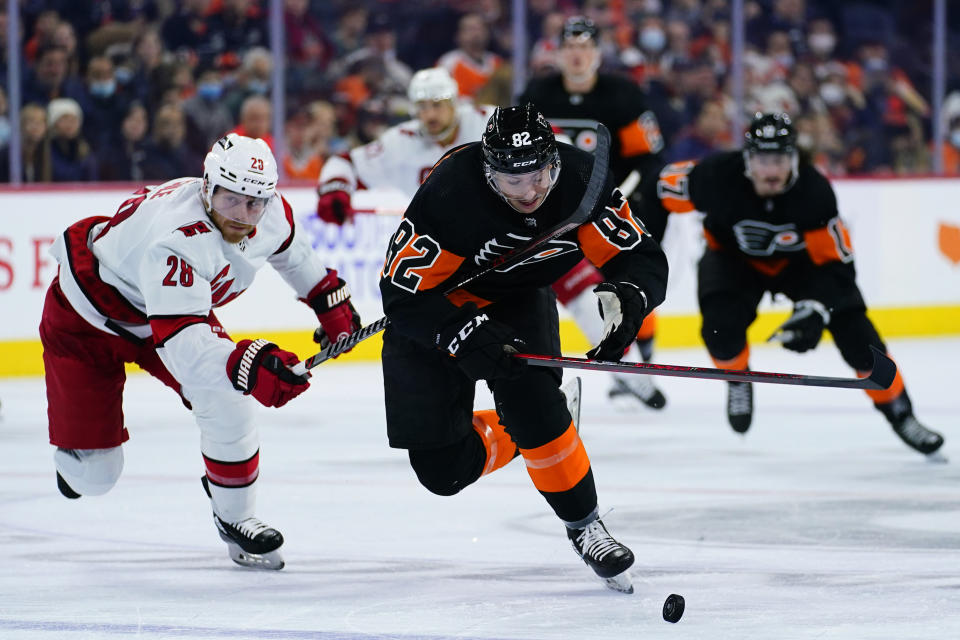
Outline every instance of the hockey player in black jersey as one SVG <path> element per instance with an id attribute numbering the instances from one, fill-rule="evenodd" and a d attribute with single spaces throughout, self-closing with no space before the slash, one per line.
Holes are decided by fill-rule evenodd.
<path id="1" fill-rule="evenodd" d="M 382 354 L 388 439 L 392 447 L 408 449 L 410 462 L 421 483 L 431 492 L 449 497 L 521 454 L 533 483 L 563 523 L 578 555 L 613 589 L 632 592 L 628 571 L 634 560 L 632 552 L 612 538 L 600 520 L 591 464 L 560 389 L 561 371 L 528 366 L 511 355 L 517 351 L 560 355 L 558 312 L 551 284 L 585 256 L 601 270 L 606 280 L 595 289 L 606 314 L 606 333 L 591 356 L 618 360 L 647 314 L 664 299 L 667 269 L 665 256 L 632 213 L 610 175 L 589 222 L 552 241 L 521 263 L 491 272 L 444 296 L 446 289 L 510 249 L 520 246 L 567 219 L 584 196 L 593 161 L 592 155 L 556 141 L 546 120 L 530 105 L 495 110 L 481 141 L 453 149 L 440 160 L 414 197 L 387 250 L 380 285 L 385 313 L 389 319 Z M 473 412 L 475 383 L 484 379 L 494 395 L 495 410 Z"/>
<path id="2" fill-rule="evenodd" d="M 582 16 L 573 16 L 566 21 L 561 34 L 560 55 L 560 73 L 532 79 L 520 99 L 521 103 L 532 102 L 554 127 L 562 130 L 576 146 L 590 152 L 596 145 L 595 121 L 602 122 L 612 133 L 610 167 L 617 184 L 623 184 L 635 170 L 639 179 L 654 178 L 662 165 L 661 154 L 664 145 L 657 118 L 648 107 L 645 94 L 635 82 L 619 75 L 599 72 L 601 54 L 597 41 L 599 33 L 594 22 Z M 652 408 L 661 409 L 667 401 L 649 376 L 630 375 L 617 378 L 609 396 L 614 399 L 633 396 Z M 578 265 L 558 282 L 556 288 L 561 301 L 574 314 L 588 312 L 577 308 L 576 298 L 603 278 L 588 265 Z M 638 333 L 637 346 L 643 361 L 651 361 L 656 319 L 656 313 L 649 315 Z M 636 210 L 635 197 L 627 192 L 628 203 Z M 590 326 L 580 321 L 580 326 Z"/>
<path id="3" fill-rule="evenodd" d="M 707 247 L 698 267 L 698 299 L 703 321 L 701 334 L 717 368 L 746 369 L 750 366 L 746 331 L 757 315 L 757 306 L 765 292 L 784 294 L 795 303 L 792 316 L 770 337 L 788 349 L 802 353 L 816 347 L 825 328 L 830 331 L 843 359 L 861 375 L 867 375 L 872 365 L 870 346 L 887 350 L 866 312 L 865 303 L 855 281 L 854 255 L 847 229 L 838 214 L 836 198 L 829 181 L 798 153 L 795 132 L 788 116 L 779 113 L 758 114 L 749 125 L 743 150 L 713 154 L 696 163 L 685 162 L 668 165 L 659 173 L 659 179 L 644 188 L 642 213 L 656 236 L 663 230 L 667 213 L 704 212 L 703 224 Z M 866 392 L 905 444 L 924 454 L 932 454 L 940 448 L 944 438 L 916 421 L 900 372 L 889 390 Z M 753 411 L 752 383 L 729 383 L 727 410 L 730 426 L 741 434 L 750 428 Z"/>

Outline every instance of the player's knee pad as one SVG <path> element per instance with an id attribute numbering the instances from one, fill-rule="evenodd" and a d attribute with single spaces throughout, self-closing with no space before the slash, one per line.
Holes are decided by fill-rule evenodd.
<path id="1" fill-rule="evenodd" d="M 71 488 L 80 495 L 93 496 L 105 494 L 115 485 L 121 474 L 124 460 L 122 446 L 105 449 L 71 449 L 57 448 L 54 454 L 54 460 L 57 471 Z"/>
<path id="2" fill-rule="evenodd" d="M 259 448 L 259 437 L 253 417 L 254 413 L 253 399 L 231 391 L 220 392 L 192 393 L 186 398 L 192 403 L 194 416 L 201 433 L 201 448 L 204 455 L 216 460 L 245 460 L 254 454 Z"/>
<path id="3" fill-rule="evenodd" d="M 458 443 L 438 449 L 420 450 L 410 450 L 408 453 L 411 465 L 422 485 L 432 493 L 442 496 L 453 496 L 480 477 L 486 456 L 486 451 L 478 435 L 471 433 Z"/>

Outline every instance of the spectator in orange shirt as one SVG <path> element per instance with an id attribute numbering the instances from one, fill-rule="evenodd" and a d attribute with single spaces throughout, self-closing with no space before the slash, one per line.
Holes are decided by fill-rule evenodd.
<path id="1" fill-rule="evenodd" d="M 443 55 L 438 61 L 437 66 L 445 67 L 458 84 L 461 96 L 473 97 L 477 90 L 484 86 L 503 61 L 499 56 L 488 50 L 490 38 L 489 30 L 481 15 L 474 13 L 464 15 L 460 20 L 456 37 L 457 48 Z"/>

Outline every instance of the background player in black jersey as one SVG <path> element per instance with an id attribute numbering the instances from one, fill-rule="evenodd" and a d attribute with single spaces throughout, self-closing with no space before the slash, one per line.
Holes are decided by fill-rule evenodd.
<path id="1" fill-rule="evenodd" d="M 663 162 L 660 156 L 664 145 L 657 118 L 648 107 L 645 94 L 635 82 L 619 75 L 599 72 L 601 53 L 598 43 L 599 32 L 594 22 L 582 16 L 573 16 L 565 22 L 561 35 L 559 73 L 532 79 L 520 98 L 520 103 L 532 102 L 554 127 L 561 129 L 577 147 L 591 152 L 596 144 L 595 120 L 601 122 L 612 132 L 610 167 L 617 184 L 623 184 L 632 172 L 637 171 L 637 179 L 654 179 Z M 582 294 L 603 279 L 589 264 L 580 264 L 560 279 L 555 288 L 561 301 L 573 314 L 593 312 L 578 305 L 578 298 L 587 299 Z M 609 397 L 616 399 L 633 396 L 652 408 L 660 409 L 667 401 L 649 376 L 630 375 L 616 378 Z M 637 346 L 643 361 L 651 361 L 656 318 L 655 314 L 649 314 L 638 334 Z M 628 203 L 636 210 L 635 196 L 627 192 Z M 578 321 L 579 326 L 589 329 L 591 323 Z"/>
<path id="2" fill-rule="evenodd" d="M 829 181 L 798 153 L 794 128 L 785 113 L 757 114 L 748 127 L 743 151 L 716 153 L 699 161 L 670 164 L 660 172 L 659 179 L 645 187 L 642 214 L 655 236 L 663 230 L 668 212 L 704 212 L 703 224 L 707 247 L 698 267 L 698 300 L 703 319 L 702 336 L 713 360 L 718 368 L 746 369 L 750 366 L 747 329 L 757 316 L 757 307 L 765 292 L 782 293 L 794 302 L 793 315 L 770 337 L 788 349 L 802 353 L 816 347 L 825 328 L 830 331 L 843 359 L 861 375 L 867 375 L 872 365 L 871 346 L 887 350 L 866 312 L 865 302 L 855 281 L 854 255 L 847 229 L 838 214 L 836 198 Z M 904 442 L 921 453 L 931 454 L 941 447 L 944 438 L 916 421 L 900 372 L 889 390 L 866 392 Z M 741 434 L 750 428 L 753 411 L 752 383 L 729 383 L 727 409 L 730 426 Z"/>
<path id="3" fill-rule="evenodd" d="M 605 334 L 590 356 L 618 360 L 634 337 L 646 314 L 665 298 L 667 264 L 663 252 L 634 217 L 610 175 L 588 223 L 548 243 L 520 264 L 491 272 L 446 296 L 447 288 L 496 257 L 568 219 L 584 195 L 593 162 L 592 155 L 565 144 L 558 145 L 546 120 L 530 105 L 495 110 L 481 141 L 449 150 L 416 193 L 387 250 L 380 287 L 388 319 L 382 355 L 389 445 L 409 450 L 409 460 L 421 483 L 434 494 L 451 495 L 522 454 L 532 481 L 564 524 L 577 553 L 612 589 L 632 591 L 627 570 L 634 561 L 632 552 L 611 537 L 601 522 L 591 465 L 560 388 L 561 370 L 528 366 L 511 353 L 561 354 L 556 298 L 549 286 L 585 256 L 601 270 L 606 280 L 595 288 L 605 315 Z M 473 412 L 475 383 L 485 379 L 495 399 L 496 410 Z"/>

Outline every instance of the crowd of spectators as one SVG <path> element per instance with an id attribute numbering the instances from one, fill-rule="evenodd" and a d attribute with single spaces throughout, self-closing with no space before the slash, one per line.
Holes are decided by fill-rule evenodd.
<path id="1" fill-rule="evenodd" d="M 265 138 L 272 146 L 270 93 L 272 73 L 267 0 L 21 0 L 21 110 L 22 182 L 110 180 L 153 181 L 200 173 L 203 155 L 215 139 L 230 131 Z M 781 110 L 793 115 L 800 141 L 821 168 L 833 175 L 905 175 L 931 173 L 931 3 L 911 1 L 745 0 L 746 34 L 744 117 L 758 110 Z M 287 177 L 314 181 L 326 157 L 375 138 L 386 126 L 411 116 L 405 88 L 414 70 L 442 63 L 457 78 L 464 98 L 495 104 L 510 104 L 512 90 L 510 0 L 283 0 L 286 53 L 283 74 L 285 83 L 284 172 Z M 730 131 L 737 107 L 731 97 L 730 2 L 723 0 L 527 0 L 528 76 L 555 70 L 559 31 L 566 16 L 582 12 L 602 27 L 603 68 L 630 76 L 646 90 L 665 134 L 668 160 L 691 158 L 739 144 Z M 960 94 L 951 92 L 944 106 L 946 172 L 960 174 Z M 0 181 L 10 181 L 7 149 L 12 123 L 4 91 L 0 90 Z M 0 86 L 7 87 L 7 15 L 0 12 Z M 960 86 L 960 64 L 948 59 L 948 79 Z"/>

